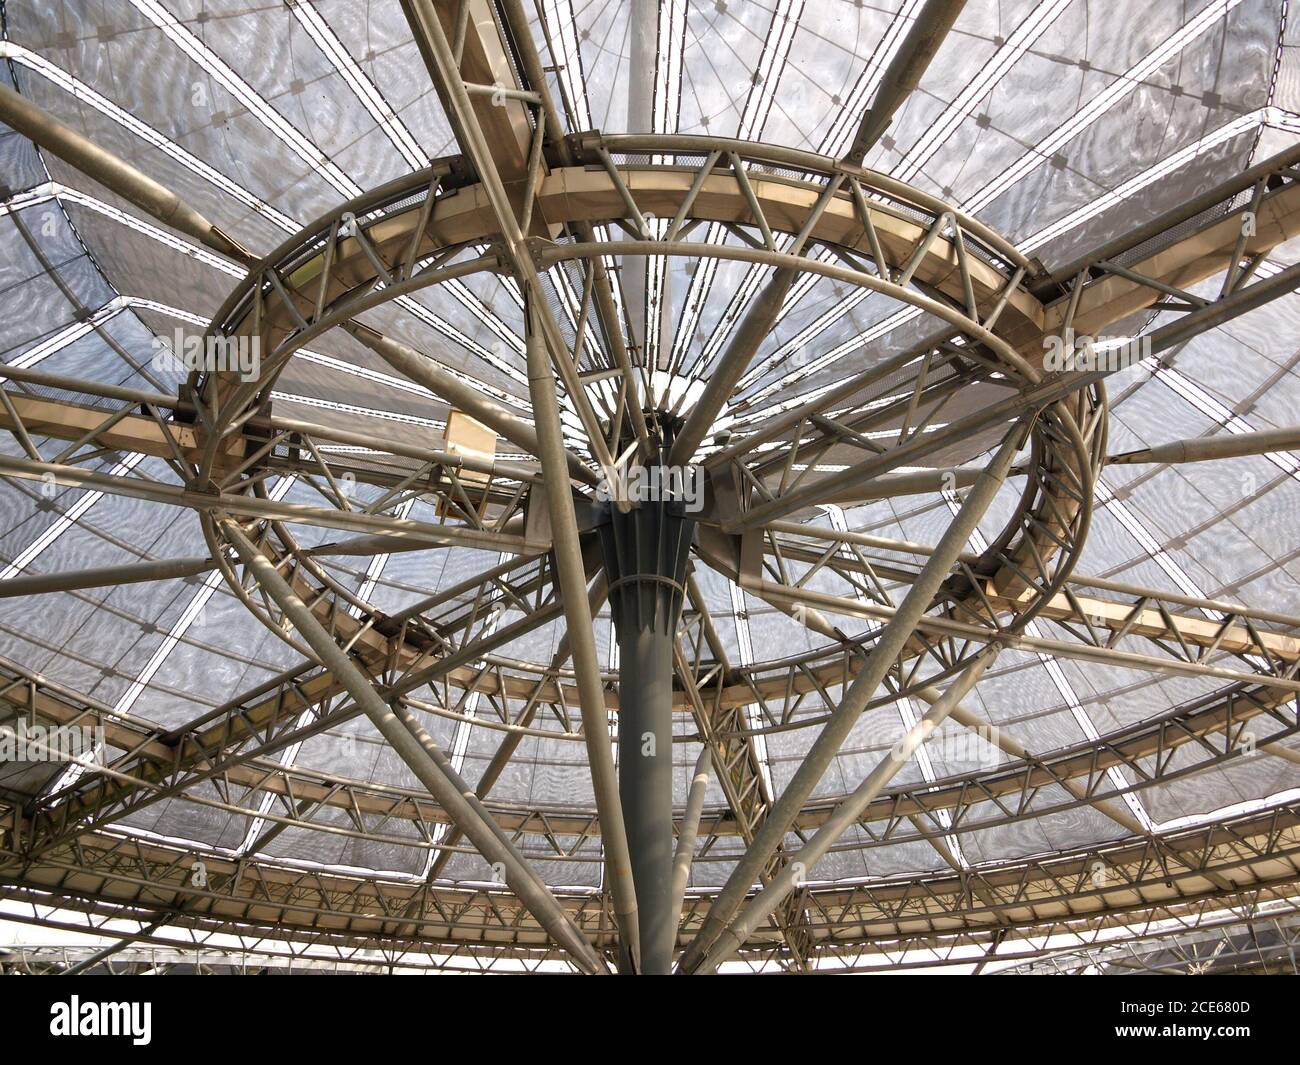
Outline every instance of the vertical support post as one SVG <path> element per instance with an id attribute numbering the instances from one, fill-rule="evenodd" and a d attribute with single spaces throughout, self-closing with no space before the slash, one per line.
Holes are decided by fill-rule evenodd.
<path id="1" fill-rule="evenodd" d="M 671 968 L 677 925 L 672 888 L 674 849 L 672 814 L 673 807 L 672 722 L 673 647 L 684 594 L 685 574 L 694 521 L 688 517 L 671 480 L 672 471 L 662 464 L 646 472 L 642 483 L 649 490 L 627 510 L 611 505 L 609 519 L 601 528 L 609 585 L 609 598 L 620 651 L 619 792 L 626 826 L 639 913 L 642 973 L 665 976 Z"/>

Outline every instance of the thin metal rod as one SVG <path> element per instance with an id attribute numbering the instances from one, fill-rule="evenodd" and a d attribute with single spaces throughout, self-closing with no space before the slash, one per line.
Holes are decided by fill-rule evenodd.
<path id="1" fill-rule="evenodd" d="M 299 597 L 269 559 L 247 537 L 237 523 L 227 518 L 220 521 L 223 530 L 254 580 L 275 601 L 312 650 L 464 834 L 487 861 L 501 869 L 510 888 L 560 946 L 569 951 L 586 972 L 600 975 L 607 971 L 603 960 L 494 820 L 427 733 L 411 717 L 405 721 L 379 694 L 373 685 Z"/>
<path id="2" fill-rule="evenodd" d="M 761 343 L 769 336 L 796 275 L 792 268 L 782 267 L 777 270 L 754 300 L 726 350 L 709 372 L 707 384 L 674 441 L 669 458 L 669 465 L 683 466 L 689 463 L 750 364 Z"/>
<path id="3" fill-rule="evenodd" d="M 679 971 L 692 973 L 742 902 L 751 885 L 757 882 L 805 803 L 831 763 L 933 601 L 934 596 L 1002 485 L 1029 429 L 1032 417 L 1025 417 L 1008 433 L 989 465 L 970 491 L 899 607 L 879 635 L 870 654 L 811 747 L 711 907 L 701 929 L 684 954 Z"/>

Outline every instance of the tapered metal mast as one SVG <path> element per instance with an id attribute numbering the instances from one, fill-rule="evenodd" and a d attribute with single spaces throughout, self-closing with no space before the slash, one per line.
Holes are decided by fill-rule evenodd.
<path id="1" fill-rule="evenodd" d="M 602 535 L 611 609 L 618 638 L 620 665 L 619 792 L 629 844 L 639 914 L 642 973 L 663 975 L 671 971 L 678 907 L 674 902 L 673 771 L 672 759 L 673 647 L 684 594 L 687 560 L 695 522 L 687 515 L 680 486 L 666 462 L 667 446 L 660 450 L 661 463 L 645 472 L 629 508 L 612 505 Z"/>

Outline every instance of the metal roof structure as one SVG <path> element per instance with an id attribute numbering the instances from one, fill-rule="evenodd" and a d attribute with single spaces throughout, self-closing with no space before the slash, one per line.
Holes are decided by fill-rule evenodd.
<path id="1" fill-rule="evenodd" d="M 0 953 L 3 971 L 875 972 L 938 968 L 975 972 L 1294 971 L 1300 852 L 1300 28 L 1286 0 L 621 0 L 290 0 L 250 7 L 221 0 L 2 0 L 0 31 L 0 920 L 26 931 Z"/>

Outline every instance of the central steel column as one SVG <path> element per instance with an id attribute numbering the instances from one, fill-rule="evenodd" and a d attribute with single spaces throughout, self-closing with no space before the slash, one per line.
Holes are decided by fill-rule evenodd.
<path id="1" fill-rule="evenodd" d="M 638 903 L 642 974 L 663 975 L 670 973 L 677 930 L 672 887 L 674 859 L 672 729 L 673 646 L 684 593 L 687 558 L 694 525 L 678 492 L 670 490 L 667 466 L 651 470 L 648 491 L 641 491 L 627 510 L 611 505 L 609 520 L 601 526 L 611 610 L 619 645 L 619 788 Z"/>

